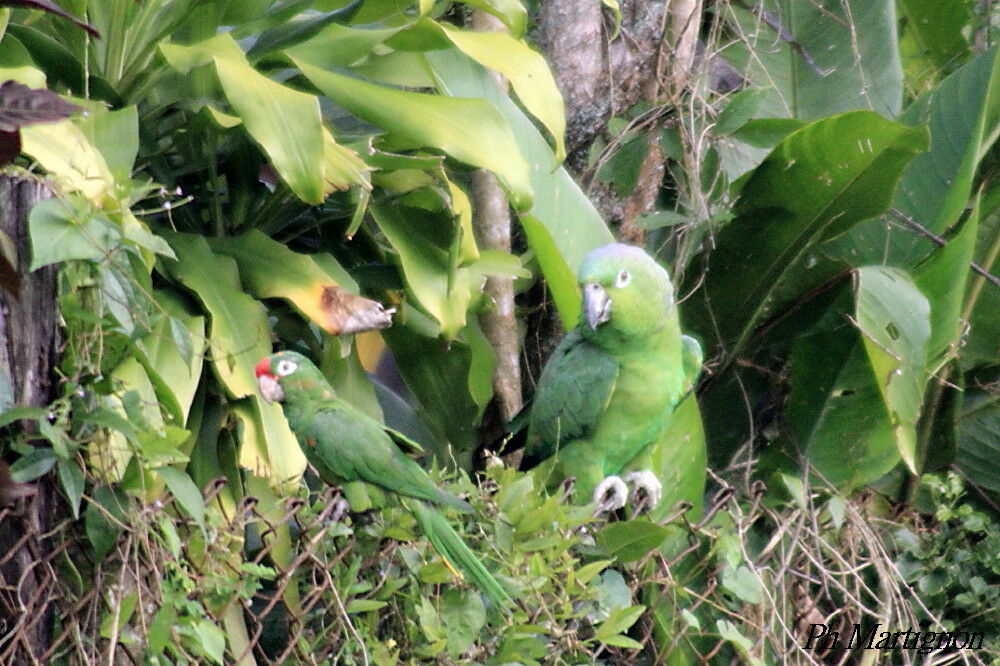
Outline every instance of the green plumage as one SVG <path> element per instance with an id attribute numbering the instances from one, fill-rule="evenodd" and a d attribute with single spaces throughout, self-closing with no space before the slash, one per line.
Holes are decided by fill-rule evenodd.
<path id="1" fill-rule="evenodd" d="M 550 485 L 574 476 L 576 497 L 586 503 L 602 478 L 644 468 L 653 446 L 661 440 L 674 410 L 692 388 L 701 365 L 701 349 L 694 339 L 681 335 L 671 281 L 665 270 L 639 248 L 614 243 L 590 252 L 583 260 L 577 277 L 585 298 L 580 323 L 561 342 L 543 369 L 531 408 L 523 468 L 536 467 Z"/>
<path id="2" fill-rule="evenodd" d="M 399 433 L 386 427 L 338 397 L 317 368 L 300 353 L 286 351 L 269 356 L 269 376 L 277 381 L 286 417 L 308 460 L 325 482 L 335 485 L 345 482 L 363 481 L 415 500 L 403 503 L 412 511 L 425 535 L 441 556 L 458 567 L 480 590 L 496 603 L 506 603 L 511 598 L 433 505 L 446 505 L 470 514 L 473 510 L 468 503 L 440 489 L 417 463 L 402 453 L 397 443 L 413 449 L 420 447 Z M 262 393 L 267 396 L 262 384 Z"/>

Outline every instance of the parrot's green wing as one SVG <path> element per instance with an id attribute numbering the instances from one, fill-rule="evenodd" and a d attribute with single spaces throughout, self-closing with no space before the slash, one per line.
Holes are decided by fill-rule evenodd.
<path id="1" fill-rule="evenodd" d="M 300 434 L 307 457 L 323 477 L 325 471 L 332 472 L 334 476 L 347 481 L 361 480 L 403 495 L 436 503 L 448 505 L 468 513 L 472 509 L 466 502 L 441 490 L 418 464 L 401 452 L 381 424 L 340 400 L 316 412 L 309 424 Z M 410 442 L 397 432 L 392 434 Z"/>
<path id="2" fill-rule="evenodd" d="M 529 424 L 528 436 L 522 467 L 528 469 L 555 454 L 560 445 L 589 436 L 605 411 L 613 393 L 619 370 L 617 362 L 610 356 L 584 340 L 577 329 L 565 336 L 548 361 L 540 379 L 533 401 Z"/>

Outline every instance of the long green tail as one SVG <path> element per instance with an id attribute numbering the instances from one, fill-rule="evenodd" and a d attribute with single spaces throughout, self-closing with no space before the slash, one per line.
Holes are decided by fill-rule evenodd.
<path id="1" fill-rule="evenodd" d="M 485 567 L 476 555 L 464 542 L 448 523 L 444 517 L 436 508 L 421 501 L 406 502 L 413 510 L 416 520 L 436 551 L 451 564 L 457 567 L 471 582 L 479 590 L 493 602 L 501 606 L 511 605 L 512 600 L 508 593 Z"/>

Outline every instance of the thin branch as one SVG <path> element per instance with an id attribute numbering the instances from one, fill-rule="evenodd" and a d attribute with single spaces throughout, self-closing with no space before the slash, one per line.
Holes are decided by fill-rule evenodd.
<path id="1" fill-rule="evenodd" d="M 912 218 L 906 215 L 897 209 L 893 208 L 888 212 L 894 217 L 908 227 L 931 241 L 940 248 L 947 244 L 946 240 L 935 234 Z M 984 278 L 994 286 L 1000 288 L 1000 279 L 981 266 L 974 262 L 970 262 L 970 269 Z"/>

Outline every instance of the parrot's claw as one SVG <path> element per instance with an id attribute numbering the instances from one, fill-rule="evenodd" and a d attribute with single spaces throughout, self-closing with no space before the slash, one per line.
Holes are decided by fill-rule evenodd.
<path id="1" fill-rule="evenodd" d="M 350 509 L 349 503 L 342 497 L 338 497 L 333 500 L 333 507 L 331 511 L 329 520 L 333 523 L 336 523 L 341 521 Z"/>
<path id="2" fill-rule="evenodd" d="M 567 502 L 572 495 L 575 484 L 575 477 L 571 476 L 564 479 L 559 485 L 559 495 L 563 502 Z"/>
<path id="3" fill-rule="evenodd" d="M 628 496 L 628 488 L 624 481 L 618 476 L 612 475 L 604 478 L 596 487 L 593 494 L 593 501 L 596 505 L 594 513 L 595 516 L 614 511 L 625 506 Z"/>
<path id="4" fill-rule="evenodd" d="M 636 506 L 641 506 L 646 511 L 651 510 L 658 505 L 662 495 L 662 484 L 653 472 L 649 470 L 632 471 L 625 476 L 625 481 L 633 485 L 633 489 L 631 493 L 631 499 Z"/>

